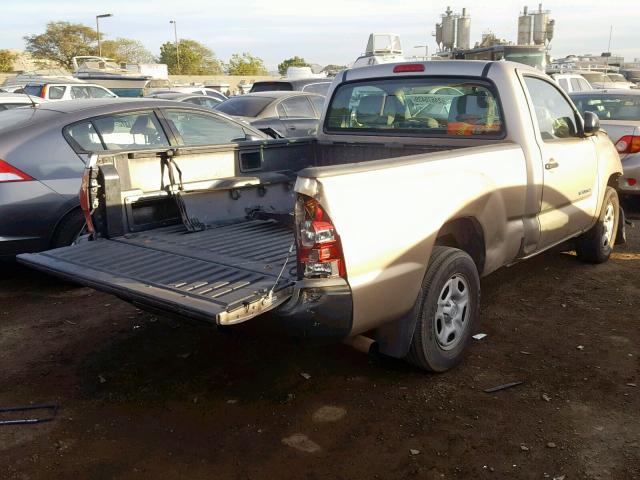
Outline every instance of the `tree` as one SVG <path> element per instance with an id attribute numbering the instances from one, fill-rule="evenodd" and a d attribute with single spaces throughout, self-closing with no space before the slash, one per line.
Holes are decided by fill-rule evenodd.
<path id="1" fill-rule="evenodd" d="M 105 57 L 114 59 L 119 62 L 130 63 L 154 63 L 156 60 L 152 53 L 147 50 L 140 41 L 132 39 L 122 38 L 116 38 L 118 39 L 102 41 L 102 52 Z"/>
<path id="2" fill-rule="evenodd" d="M 264 65 L 263 60 L 248 53 L 246 52 L 240 54 L 233 54 L 226 66 L 227 73 L 230 75 L 266 75 L 267 71 Z"/>
<path id="3" fill-rule="evenodd" d="M 310 66 L 303 58 L 296 56 L 285 60 L 278 65 L 278 70 L 281 76 L 285 76 L 289 67 L 306 67 Z"/>
<path id="4" fill-rule="evenodd" d="M 9 72 L 13 71 L 13 62 L 17 59 L 17 55 L 13 54 L 8 50 L 0 50 L 0 72 Z"/>
<path id="5" fill-rule="evenodd" d="M 87 55 L 96 55 L 97 51 L 96 46 L 98 37 L 96 32 L 91 28 L 81 24 L 60 21 L 47 23 L 46 31 L 42 34 L 25 36 L 26 50 L 32 54 L 34 58 L 38 59 L 55 61 L 60 65 L 69 69 L 73 68 L 72 59 L 74 56 Z"/>
<path id="6" fill-rule="evenodd" d="M 167 64 L 168 68 L 170 74 L 197 75 L 216 75 L 222 73 L 222 65 L 216 58 L 214 52 L 200 43 L 193 40 L 184 39 L 179 41 L 179 59 L 180 67 L 178 70 L 178 60 L 176 54 L 176 45 L 172 42 L 167 42 L 162 45 L 160 49 L 160 63 Z"/>

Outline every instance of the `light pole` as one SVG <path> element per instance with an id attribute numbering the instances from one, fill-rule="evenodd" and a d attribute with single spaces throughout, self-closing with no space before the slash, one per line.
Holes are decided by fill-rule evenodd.
<path id="1" fill-rule="evenodd" d="M 180 61 L 179 46 L 177 32 L 177 22 L 174 20 L 170 20 L 170 24 L 173 24 L 174 28 L 175 46 L 176 50 L 177 68 L 178 73 L 180 73 L 181 72 L 180 67 Z"/>
<path id="2" fill-rule="evenodd" d="M 98 41 L 99 56 L 102 57 L 101 44 L 100 32 L 99 25 L 99 19 L 102 18 L 112 17 L 114 15 L 110 14 L 103 14 L 101 15 L 97 15 L 96 18 L 96 26 Z"/>
<path id="3" fill-rule="evenodd" d="M 425 58 L 424 56 L 425 62 L 428 58 L 428 45 L 417 45 L 413 47 L 416 48 L 425 48 Z"/>

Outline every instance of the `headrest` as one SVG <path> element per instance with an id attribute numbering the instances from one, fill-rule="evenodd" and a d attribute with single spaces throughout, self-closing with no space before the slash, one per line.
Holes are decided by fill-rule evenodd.
<path id="1" fill-rule="evenodd" d="M 130 134 L 140 134 L 147 135 L 156 133 L 157 130 L 154 125 L 149 115 L 140 115 L 135 121 L 133 125 L 130 130 Z"/>

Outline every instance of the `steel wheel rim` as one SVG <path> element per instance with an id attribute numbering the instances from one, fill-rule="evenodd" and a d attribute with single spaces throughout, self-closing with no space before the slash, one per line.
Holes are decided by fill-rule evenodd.
<path id="1" fill-rule="evenodd" d="M 611 246 L 615 221 L 615 209 L 613 203 L 609 202 L 606 207 L 603 222 L 603 230 L 602 241 L 604 247 Z"/>
<path id="2" fill-rule="evenodd" d="M 434 330 L 439 347 L 444 350 L 450 350 L 456 347 L 462 340 L 469 324 L 470 308 L 470 296 L 469 283 L 463 275 L 459 274 L 453 274 L 443 287 L 438 297 L 437 306 L 437 310 L 434 317 Z"/>

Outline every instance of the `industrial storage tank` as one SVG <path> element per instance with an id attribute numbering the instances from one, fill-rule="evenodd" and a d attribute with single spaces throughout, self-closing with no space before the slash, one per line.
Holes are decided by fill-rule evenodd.
<path id="1" fill-rule="evenodd" d="M 457 27 L 456 44 L 458 49 L 470 49 L 470 23 L 471 21 L 470 16 L 468 16 L 466 12 L 466 8 L 462 8 L 462 14 L 457 20 Z"/>
<path id="2" fill-rule="evenodd" d="M 554 21 L 553 19 L 548 22 L 547 27 L 546 36 L 547 42 L 551 42 L 552 38 L 553 40 L 555 24 L 555 19 Z"/>
<path id="3" fill-rule="evenodd" d="M 542 11 L 542 4 L 539 4 L 539 10 L 533 15 L 534 19 L 533 40 L 534 44 L 539 45 L 544 45 L 547 39 L 547 25 L 549 21 L 549 11 Z"/>
<path id="4" fill-rule="evenodd" d="M 442 31 L 442 26 L 439 22 L 438 24 L 437 22 L 435 32 L 436 43 L 439 47 L 440 48 L 442 44 L 443 40 Z"/>
<path id="5" fill-rule="evenodd" d="M 528 7 L 524 6 L 523 12 L 518 19 L 518 28 L 517 45 L 527 45 L 531 44 L 532 34 L 532 28 L 533 20 L 532 16 L 528 12 Z"/>
<path id="6" fill-rule="evenodd" d="M 442 35 L 443 45 L 446 50 L 452 50 L 455 44 L 455 18 L 452 14 L 450 7 L 447 7 L 446 13 L 442 17 Z"/>

